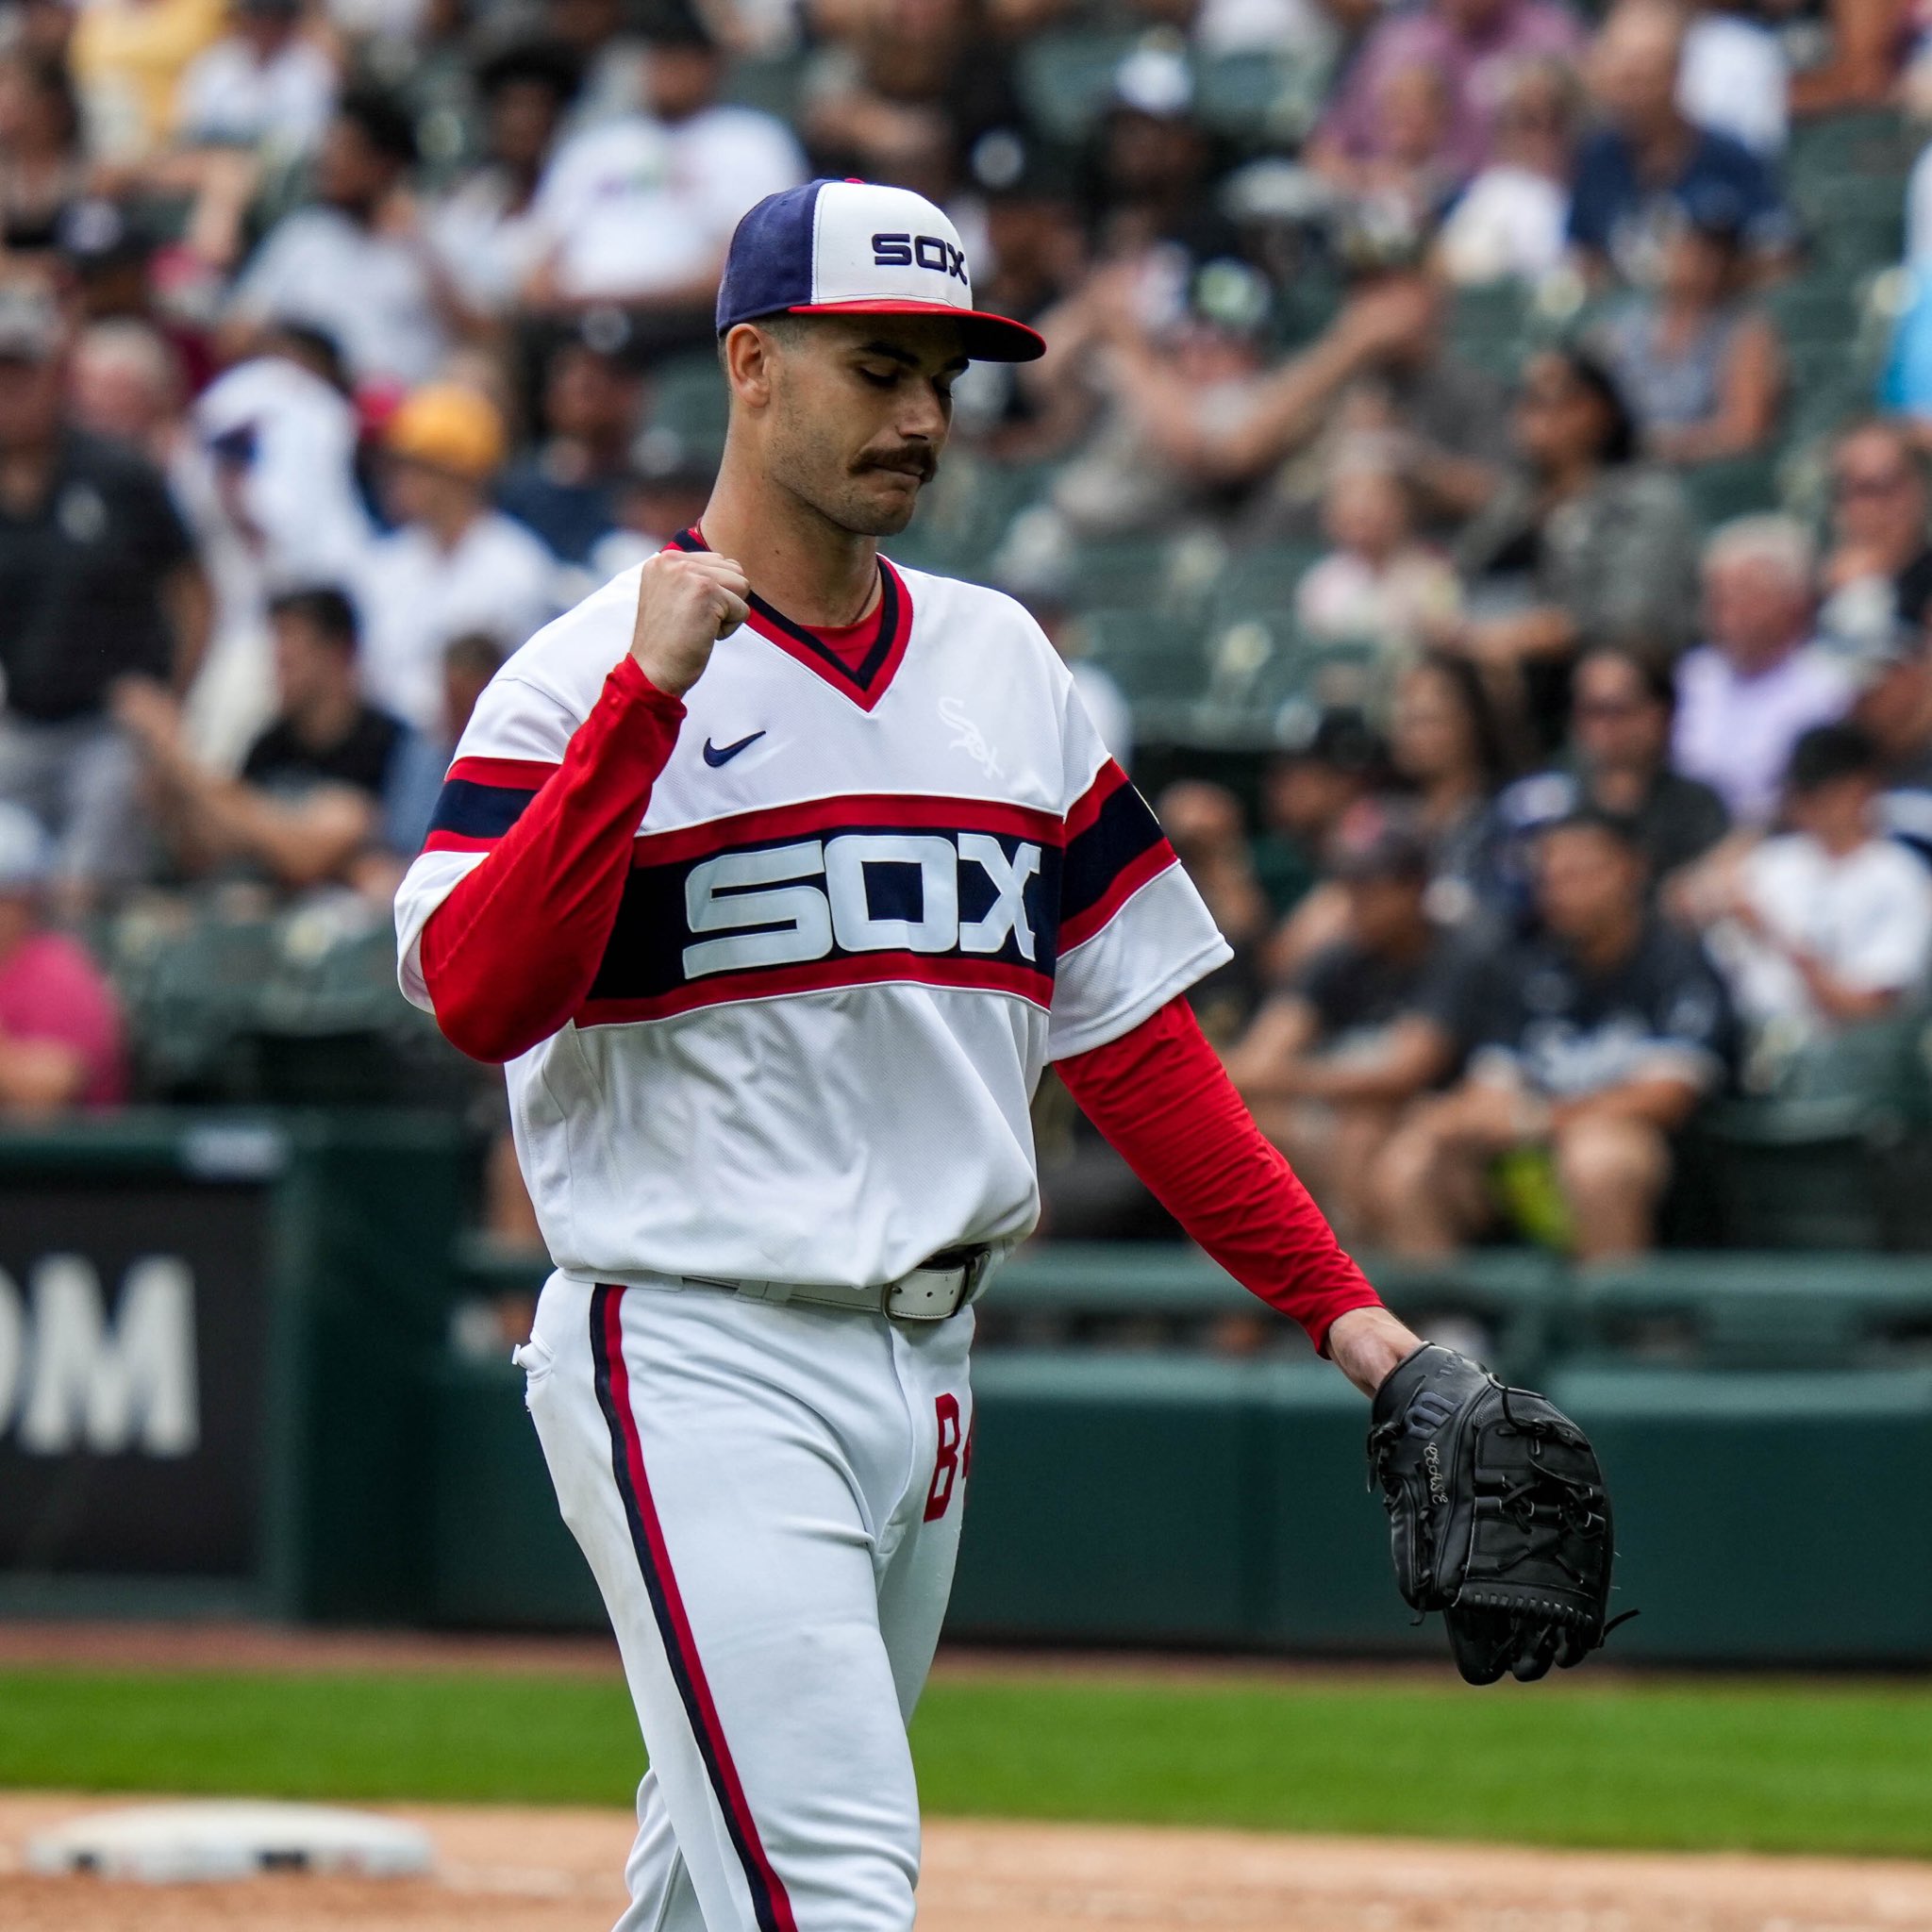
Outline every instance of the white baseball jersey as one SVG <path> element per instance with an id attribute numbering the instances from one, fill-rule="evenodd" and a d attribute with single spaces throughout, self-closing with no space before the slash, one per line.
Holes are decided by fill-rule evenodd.
<path id="1" fill-rule="evenodd" d="M 1028 1105 L 1044 1063 L 1118 1038 L 1230 955 L 1147 807 L 1107 754 L 1052 646 L 1024 609 L 999 592 L 883 564 L 880 639 L 858 671 L 758 599 L 746 626 L 716 647 L 639 828 L 621 908 L 591 991 L 570 1024 L 507 1067 L 517 1148 L 547 1245 L 566 1276 L 624 1284 L 664 1274 L 867 1285 L 894 1279 L 938 1250 L 964 1241 L 1011 1244 L 1032 1229 L 1039 1207 Z M 402 987 L 427 1008 L 417 951 L 425 922 L 555 768 L 629 643 L 639 587 L 633 568 L 536 635 L 492 680 L 458 746 L 428 847 L 410 868 L 397 899 Z"/>

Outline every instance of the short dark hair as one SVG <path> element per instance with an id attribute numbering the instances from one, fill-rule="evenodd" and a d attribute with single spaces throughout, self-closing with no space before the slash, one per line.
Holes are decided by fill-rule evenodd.
<path id="1" fill-rule="evenodd" d="M 277 341 L 286 349 L 293 351 L 322 379 L 346 396 L 353 392 L 353 384 L 341 342 L 331 331 L 315 325 L 285 318 L 274 322 L 267 330 L 271 341 Z"/>
<path id="2" fill-rule="evenodd" d="M 502 641 L 492 634 L 482 631 L 468 631 L 452 638 L 442 651 L 442 660 L 446 666 L 489 678 L 500 669 L 507 656 Z"/>
<path id="3" fill-rule="evenodd" d="M 1597 454 L 1603 463 L 1616 467 L 1633 461 L 1638 454 L 1640 434 L 1636 417 L 1612 369 L 1593 349 L 1572 341 L 1550 351 L 1597 403 L 1606 420 Z"/>
<path id="4" fill-rule="evenodd" d="M 1866 731 L 1853 724 L 1835 724 L 1813 727 L 1801 735 L 1794 743 L 1787 768 L 1785 782 L 1790 792 L 1805 794 L 1840 780 L 1856 777 L 1876 779 L 1882 774 L 1883 760 L 1876 743 Z"/>
<path id="5" fill-rule="evenodd" d="M 420 157 L 413 121 L 403 106 L 391 93 L 366 85 L 351 87 L 341 95 L 336 109 L 337 117 L 350 123 L 377 154 L 403 168 L 413 167 Z"/>
<path id="6" fill-rule="evenodd" d="M 355 605 L 345 591 L 334 586 L 308 586 L 281 591 L 269 600 L 269 611 L 272 618 L 290 618 L 308 625 L 327 642 L 348 655 L 354 655 L 359 644 L 359 623 Z"/>
<path id="7" fill-rule="evenodd" d="M 1624 848 L 1634 858 L 1647 863 L 1648 855 L 1636 820 L 1628 814 L 1614 812 L 1593 804 L 1582 803 L 1550 821 L 1538 830 L 1539 841 L 1564 831 L 1591 831 L 1610 839 Z"/>
<path id="8" fill-rule="evenodd" d="M 1647 698 L 1669 712 L 1674 712 L 1677 697 L 1674 670 L 1663 654 L 1628 643 L 1599 643 L 1587 648 L 1577 658 L 1573 676 L 1586 665 L 1594 661 L 1608 661 L 1625 665 L 1634 671 Z"/>
<path id="9" fill-rule="evenodd" d="M 487 100 L 510 85 L 530 84 L 543 87 L 552 92 L 560 107 L 569 104 L 581 85 L 582 64 L 573 50 L 562 42 L 541 37 L 510 42 L 479 58 L 474 70 L 477 90 Z"/>

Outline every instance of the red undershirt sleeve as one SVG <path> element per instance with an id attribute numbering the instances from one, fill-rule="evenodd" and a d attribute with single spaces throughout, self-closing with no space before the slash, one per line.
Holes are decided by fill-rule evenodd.
<path id="1" fill-rule="evenodd" d="M 1205 1252 L 1260 1299 L 1299 1322 L 1323 1353 L 1333 1320 L 1352 1308 L 1380 1306 L 1380 1297 L 1338 1242 L 1326 1220 L 1279 1151 L 1262 1134 L 1234 1088 L 1184 997 L 1177 997 L 1118 1040 L 1057 1062 L 1057 1069 L 1077 1104 L 1144 1184 Z"/>
<path id="2" fill-rule="evenodd" d="M 516 1058 L 567 1024 L 592 985 L 619 908 L 634 840 L 656 781 L 668 761 L 686 710 L 681 701 L 655 688 L 628 656 L 609 674 L 595 706 L 571 739 L 561 762 L 483 860 L 461 879 L 425 924 L 419 950 L 423 975 L 441 1029 L 465 1055 L 499 1063 Z"/>

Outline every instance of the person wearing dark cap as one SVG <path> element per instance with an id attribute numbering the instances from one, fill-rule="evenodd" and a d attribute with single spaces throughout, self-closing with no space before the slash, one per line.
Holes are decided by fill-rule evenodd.
<path id="1" fill-rule="evenodd" d="M 1486 978 L 1467 1075 L 1445 1095 L 1421 1103 L 1391 1138 L 1376 1164 L 1372 1191 L 1376 1241 L 1415 1257 L 1444 1257 L 1476 1236 L 1507 1225 L 1591 1263 L 1645 1252 L 1674 1165 L 1673 1141 L 1705 1099 L 1727 1084 L 1735 1062 L 1735 1018 L 1724 982 L 1695 939 L 1665 924 L 1650 907 L 1642 856 L 1627 821 L 1587 807 L 1547 827 L 1536 841 L 1535 891 L 1541 932 L 1505 955 Z"/>
<path id="2" fill-rule="evenodd" d="M 316 156 L 312 201 L 284 217 L 269 233 L 237 281 L 223 327 L 229 358 L 236 360 L 256 347 L 271 323 L 287 320 L 324 329 L 340 343 L 357 386 L 394 393 L 435 375 L 449 342 L 436 271 L 419 234 L 398 232 L 392 215 L 416 158 L 414 131 L 403 109 L 382 93 L 355 89 L 342 96 Z"/>
<path id="3" fill-rule="evenodd" d="M 545 171 L 534 208 L 543 250 L 524 289 L 525 303 L 555 312 L 609 304 L 694 317 L 692 341 L 708 339 L 703 317 L 716 291 L 731 234 L 740 217 L 759 199 L 805 180 L 806 161 L 789 127 L 763 110 L 721 102 L 724 55 L 694 14 L 679 14 L 657 24 L 650 37 L 644 72 L 645 108 L 590 127 L 565 140 Z"/>
<path id="4" fill-rule="evenodd" d="M 1630 406 L 1645 452 L 1661 460 L 1686 465 L 1749 455 L 1764 447 L 1775 428 L 1786 370 L 1774 324 L 1750 297 L 1739 202 L 1728 191 L 1709 190 L 1686 198 L 1665 227 L 1655 287 L 1624 298 L 1597 331 L 1596 341 Z"/>
<path id="5" fill-rule="evenodd" d="M 1230 1075 L 1270 1139 L 1290 1157 L 1345 1241 L 1368 1225 L 1367 1182 L 1375 1159 L 1406 1106 L 1455 1072 L 1468 1044 L 1480 984 L 1481 957 L 1468 941 L 1433 923 L 1426 906 L 1431 869 L 1428 842 L 1399 809 L 1369 808 L 1330 846 L 1330 869 L 1347 902 L 1346 934 L 1318 953 L 1286 988 L 1268 1001 L 1225 1058 Z"/>
<path id="6" fill-rule="evenodd" d="M 1932 962 L 1932 878 L 1919 860 L 1883 830 L 1876 808 L 1885 776 L 1883 757 L 1873 737 L 1854 724 L 1828 724 L 1807 731 L 1794 745 L 1784 785 L 1783 832 L 1757 844 L 1737 866 L 1729 902 L 1709 933 L 1712 951 L 1729 978 L 1741 1016 L 1757 1035 L 1760 1072 L 1821 1036 L 1890 1016 L 1915 992 L 1924 992 Z"/>

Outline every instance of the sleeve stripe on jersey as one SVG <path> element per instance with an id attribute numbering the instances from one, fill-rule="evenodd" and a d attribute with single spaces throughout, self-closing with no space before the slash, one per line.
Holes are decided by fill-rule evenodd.
<path id="1" fill-rule="evenodd" d="M 541 761 L 466 757 L 454 762 L 439 796 L 425 850 L 471 852 L 487 850 L 510 828 L 558 766 Z"/>
<path id="2" fill-rule="evenodd" d="M 1154 814 L 1116 763 L 1109 760 L 1067 816 L 1068 839 L 1061 879 L 1059 946 L 1064 953 L 1099 932 L 1137 891 L 1178 860 Z"/>
<path id="3" fill-rule="evenodd" d="M 1085 791 L 1067 811 L 1064 821 L 1064 836 L 1070 844 L 1093 825 L 1108 802 L 1128 784 L 1127 774 L 1115 759 L 1108 758 L 1100 767 Z"/>

